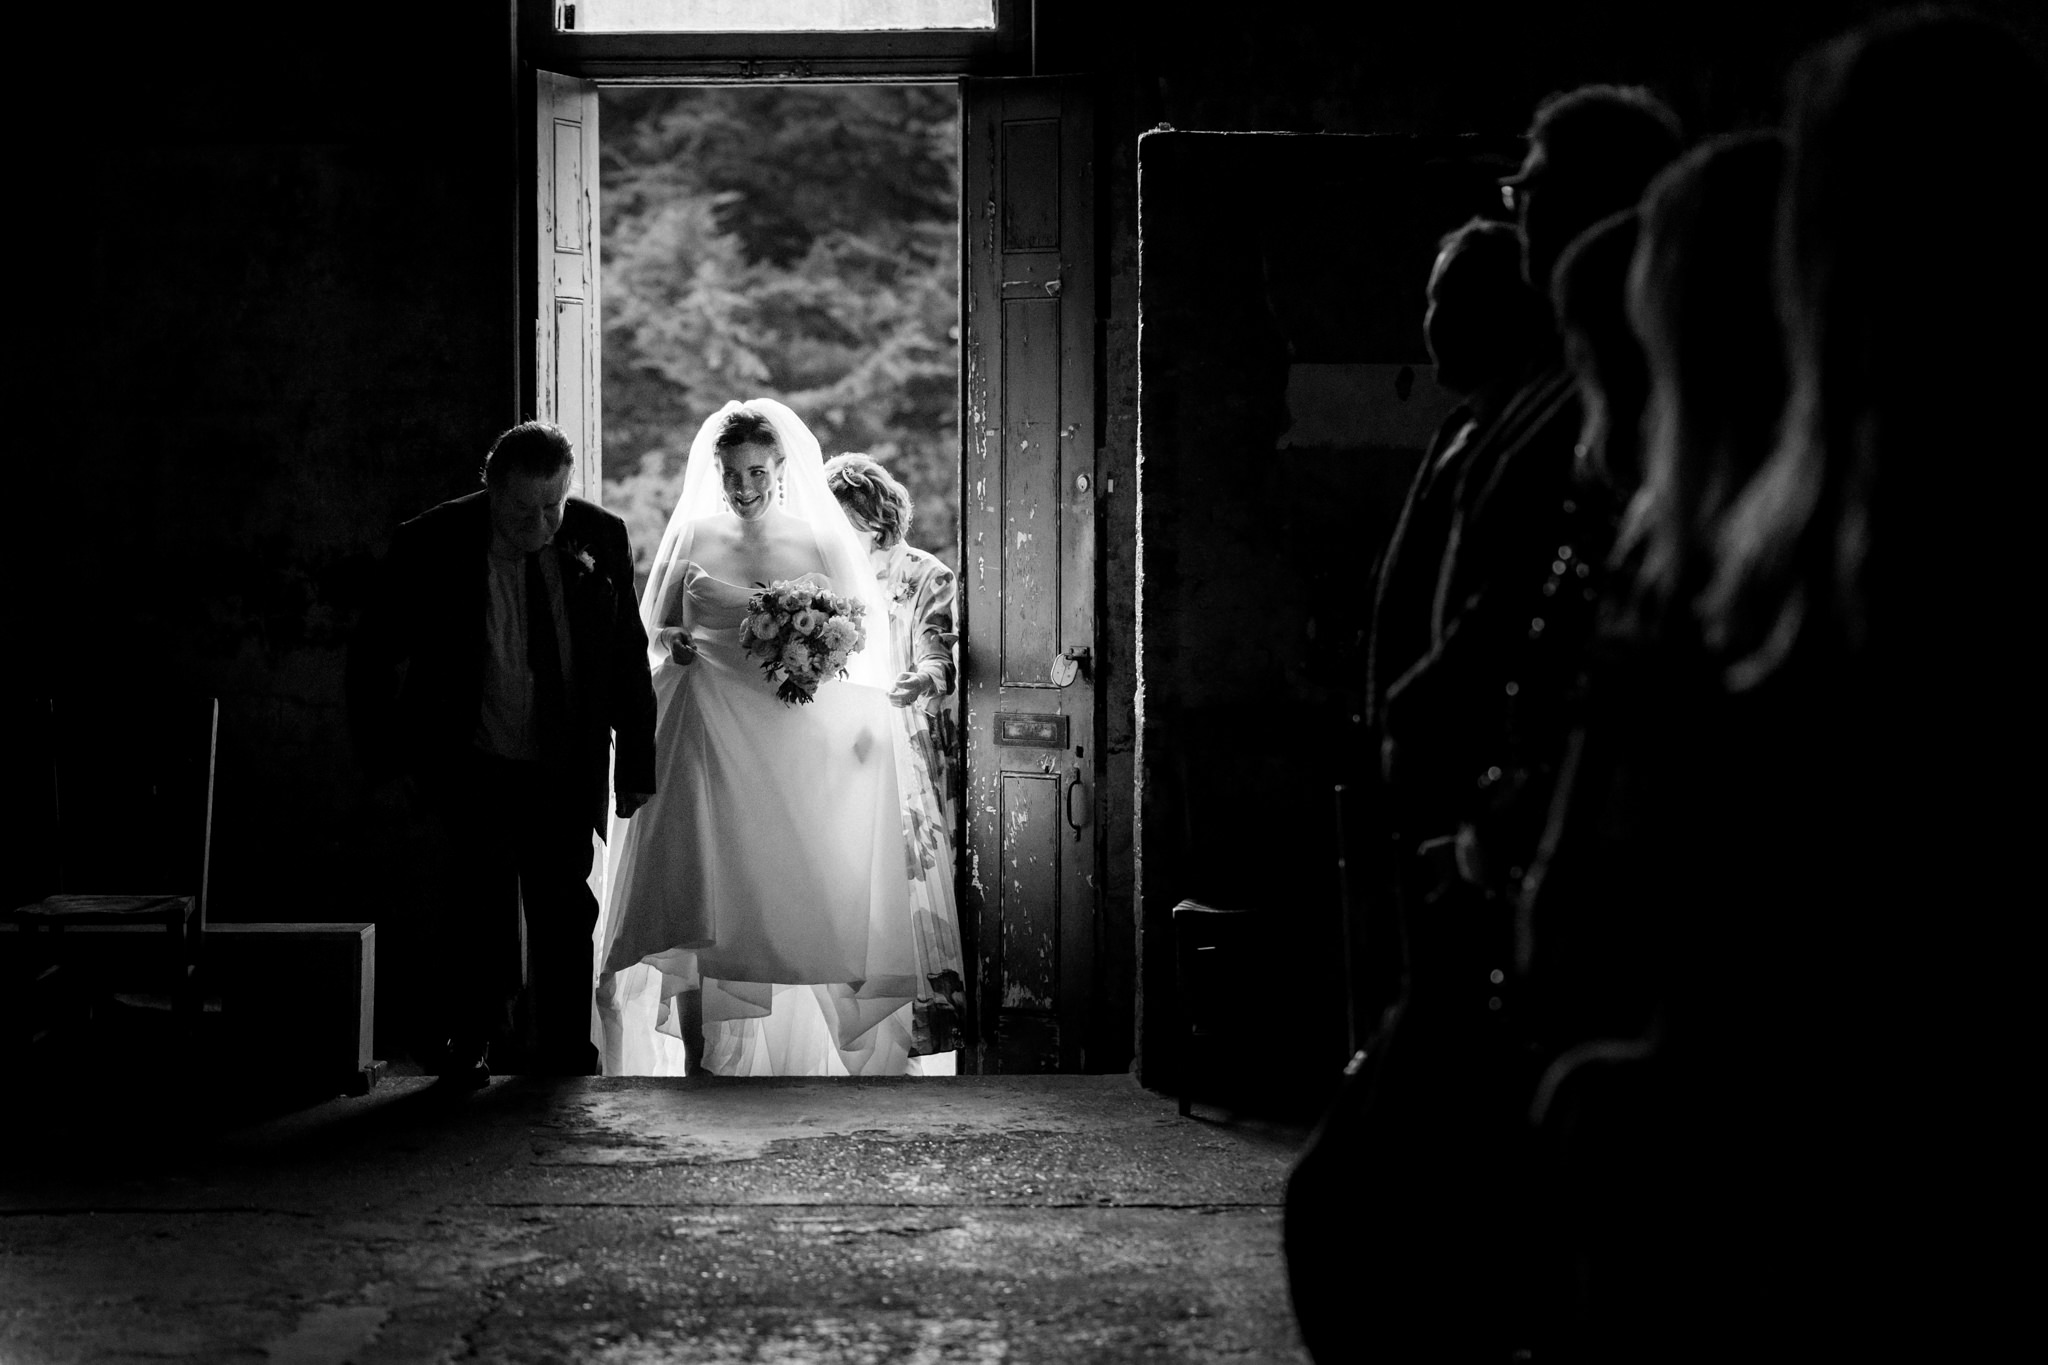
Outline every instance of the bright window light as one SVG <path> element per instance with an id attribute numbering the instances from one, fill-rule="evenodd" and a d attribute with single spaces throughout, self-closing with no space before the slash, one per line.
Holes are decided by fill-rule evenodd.
<path id="1" fill-rule="evenodd" d="M 565 2 L 555 5 L 558 30 L 595 33 L 648 32 L 687 33 L 834 32 L 905 30 L 994 30 L 994 0 L 577 0 Z"/>

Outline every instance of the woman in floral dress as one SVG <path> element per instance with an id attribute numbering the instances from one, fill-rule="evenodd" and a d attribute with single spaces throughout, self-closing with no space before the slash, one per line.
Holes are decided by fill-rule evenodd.
<path id="1" fill-rule="evenodd" d="M 905 543 L 913 509 L 909 492 L 881 464 L 864 454 L 849 453 L 826 462 L 826 479 L 857 534 L 865 537 L 889 612 L 891 641 L 899 673 L 890 694 L 899 723 L 894 730 L 911 893 L 913 942 L 921 986 L 914 1007 L 914 1046 L 927 1075 L 946 1068 L 940 1055 L 955 1052 L 964 1006 L 964 970 L 955 899 L 951 783 L 950 713 L 942 704 L 958 681 L 953 651 L 956 577 L 938 558 Z"/>

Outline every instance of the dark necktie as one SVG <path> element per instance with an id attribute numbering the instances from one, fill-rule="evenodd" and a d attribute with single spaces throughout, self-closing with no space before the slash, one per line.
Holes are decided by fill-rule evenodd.
<path id="1" fill-rule="evenodd" d="M 528 662 L 535 680 L 535 737 L 543 762 L 559 762 L 566 759 L 567 708 L 553 612 L 541 563 L 541 552 L 526 556 L 525 581 Z"/>

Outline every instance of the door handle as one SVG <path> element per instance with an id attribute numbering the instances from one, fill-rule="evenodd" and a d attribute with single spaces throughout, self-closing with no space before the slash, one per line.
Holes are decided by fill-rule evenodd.
<path id="1" fill-rule="evenodd" d="M 1076 842 L 1080 841 L 1084 822 L 1075 815 L 1073 796 L 1082 789 L 1082 771 L 1078 765 L 1072 769 L 1064 798 L 1065 815 L 1068 825 L 1073 831 Z"/>
<path id="2" fill-rule="evenodd" d="M 1050 678 L 1055 685 L 1063 688 L 1069 686 L 1079 678 L 1085 676 L 1091 659 L 1091 650 L 1089 646 L 1082 645 L 1069 647 L 1051 661 Z"/>

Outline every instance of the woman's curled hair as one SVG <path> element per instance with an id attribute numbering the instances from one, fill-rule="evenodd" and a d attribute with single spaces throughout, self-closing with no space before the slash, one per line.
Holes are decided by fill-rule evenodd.
<path id="1" fill-rule="evenodd" d="M 877 548 L 888 549 L 902 542 L 907 535 L 913 512 L 913 503 L 908 490 L 877 461 L 864 453 L 847 453 L 835 457 L 826 463 L 824 471 L 829 488 L 852 517 L 877 530 Z"/>

